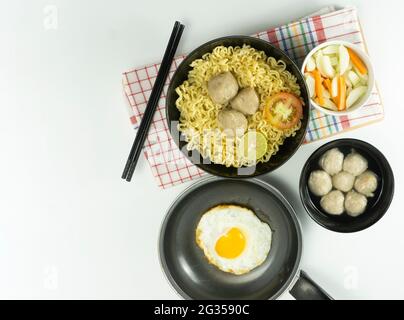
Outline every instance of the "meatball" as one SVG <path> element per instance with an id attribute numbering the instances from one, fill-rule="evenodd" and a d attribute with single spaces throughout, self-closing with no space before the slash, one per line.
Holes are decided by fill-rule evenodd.
<path id="1" fill-rule="evenodd" d="M 320 158 L 319 163 L 320 167 L 324 170 L 330 175 L 334 175 L 341 171 L 343 166 L 344 156 L 342 152 L 337 148 L 333 148 L 324 153 L 322 157 Z"/>
<path id="2" fill-rule="evenodd" d="M 367 204 L 367 198 L 363 195 L 353 190 L 349 192 L 348 192 L 345 199 L 345 207 L 347 214 L 353 217 L 359 216 L 361 214 L 365 211 Z"/>
<path id="3" fill-rule="evenodd" d="M 217 119 L 219 128 L 223 130 L 227 136 L 232 136 L 236 135 L 238 136 L 244 134 L 248 126 L 248 122 L 246 118 L 242 113 L 235 110 L 223 110 L 219 112 Z"/>
<path id="4" fill-rule="evenodd" d="M 230 104 L 233 109 L 241 112 L 245 115 L 252 115 L 258 110 L 259 104 L 259 99 L 257 94 L 253 88 L 249 87 L 250 88 L 245 88 L 240 91 L 235 98 L 231 100 Z"/>
<path id="5" fill-rule="evenodd" d="M 347 155 L 343 163 L 343 170 L 348 172 L 354 175 L 355 176 L 357 176 L 363 173 L 368 167 L 368 161 L 362 156 L 358 153 L 353 150 L 349 155 Z"/>
<path id="6" fill-rule="evenodd" d="M 334 188 L 335 188 L 343 192 L 346 192 L 351 191 L 354 185 L 355 177 L 350 173 L 343 171 L 341 171 L 332 177 L 332 181 Z"/>
<path id="7" fill-rule="evenodd" d="M 377 189 L 378 183 L 376 174 L 369 170 L 367 170 L 356 178 L 354 185 L 355 190 L 364 195 L 368 197 L 372 197 L 374 196 L 373 192 Z"/>
<path id="8" fill-rule="evenodd" d="M 311 172 L 308 182 L 308 184 L 310 191 L 314 194 L 318 196 L 322 196 L 325 195 L 330 192 L 332 188 L 332 184 L 331 177 L 324 171 L 320 170 L 316 170 L 316 171 Z"/>
<path id="9" fill-rule="evenodd" d="M 214 102 L 220 104 L 227 104 L 232 98 L 236 96 L 239 88 L 237 81 L 231 72 L 224 72 L 212 77 L 208 82 L 207 87 L 209 95 Z"/>
<path id="10" fill-rule="evenodd" d="M 334 190 L 329 193 L 321 198 L 320 203 L 321 206 L 326 213 L 333 215 L 341 215 L 344 211 L 344 196 L 342 192 L 338 190 Z"/>

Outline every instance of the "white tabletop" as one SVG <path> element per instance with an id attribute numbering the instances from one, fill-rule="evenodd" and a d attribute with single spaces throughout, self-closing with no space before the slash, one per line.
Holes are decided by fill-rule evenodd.
<path id="1" fill-rule="evenodd" d="M 232 34 L 248 34 L 295 19 L 327 5 L 330 1 L 280 1 L 238 0 L 228 1 L 206 0 L 196 5 L 188 1 L 140 1 L 92 1 L 67 0 L 49 1 L 19 1 L 2 3 L 0 13 L 0 30 L 2 42 L 0 53 L 0 137 L 2 153 L 0 160 L 0 298 L 94 298 L 163 299 L 178 298 L 165 279 L 158 262 L 157 241 L 161 222 L 170 203 L 189 183 L 165 190 L 159 189 L 144 158 L 140 160 L 132 182 L 128 183 L 119 179 L 135 133 L 129 123 L 121 83 L 121 73 L 132 67 L 160 60 L 174 20 L 181 20 L 186 27 L 178 52 L 186 53 L 196 46 L 215 37 Z M 325 230 L 312 221 L 304 211 L 298 196 L 298 177 L 306 158 L 326 140 L 302 146 L 294 157 L 280 169 L 264 177 L 282 190 L 294 206 L 302 225 L 304 237 L 303 269 L 335 298 L 404 298 L 404 239 L 403 235 L 404 215 L 402 208 L 404 171 L 402 163 L 404 126 L 403 83 L 403 60 L 404 44 L 401 38 L 403 4 L 398 1 L 363 1 L 350 2 L 357 5 L 386 109 L 386 116 L 383 122 L 339 136 L 359 138 L 374 144 L 389 160 L 395 174 L 396 190 L 392 205 L 382 220 L 369 229 L 355 234 L 340 234 Z"/>

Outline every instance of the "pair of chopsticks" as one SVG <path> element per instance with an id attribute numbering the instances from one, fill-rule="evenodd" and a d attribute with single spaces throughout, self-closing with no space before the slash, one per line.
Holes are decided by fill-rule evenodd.
<path id="1" fill-rule="evenodd" d="M 173 28 L 161 65 L 158 71 L 155 83 L 152 89 L 150 97 L 146 107 L 145 111 L 130 152 L 121 178 L 129 182 L 131 179 L 137 163 L 148 132 L 159 100 L 167 77 L 180 39 L 181 38 L 184 27 L 180 22 L 176 21 Z"/>

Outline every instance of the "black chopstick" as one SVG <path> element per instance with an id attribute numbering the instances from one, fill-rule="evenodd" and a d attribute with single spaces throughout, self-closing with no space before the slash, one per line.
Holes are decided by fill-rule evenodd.
<path id="1" fill-rule="evenodd" d="M 156 80 L 154 85 L 142 119 L 140 124 L 123 172 L 122 179 L 125 179 L 130 182 L 134 171 L 150 126 L 167 77 L 179 42 L 183 31 L 184 27 L 180 22 L 176 21 L 173 28 L 164 56 L 157 75 Z"/>
<path id="2" fill-rule="evenodd" d="M 137 162 L 136 156 L 138 158 L 140 154 L 141 149 L 144 143 L 144 139 L 142 133 L 144 130 L 147 133 L 150 123 L 149 114 L 153 116 L 155 111 L 156 105 L 161 94 L 160 83 L 164 83 L 166 77 L 165 72 L 167 61 L 173 46 L 174 42 L 179 30 L 181 24 L 176 20 L 172 32 L 165 51 L 163 59 L 158 72 L 157 77 L 147 104 L 147 106 L 137 133 L 136 137 L 134 141 L 129 155 L 122 175 L 122 179 L 129 179 L 128 182 L 132 178 L 128 174 L 133 161 Z M 171 61 L 168 63 L 171 64 Z"/>

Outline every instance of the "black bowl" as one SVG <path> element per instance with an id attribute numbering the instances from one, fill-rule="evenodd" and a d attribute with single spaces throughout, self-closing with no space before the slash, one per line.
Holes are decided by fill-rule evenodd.
<path id="1" fill-rule="evenodd" d="M 381 152 L 373 146 L 363 141 L 354 139 L 339 139 L 328 143 L 317 149 L 309 158 L 306 162 L 302 170 L 300 180 L 300 196 L 305 208 L 313 220 L 322 226 L 330 230 L 343 233 L 355 232 L 360 231 L 369 227 L 375 223 L 385 214 L 389 207 L 393 197 L 394 191 L 394 178 L 392 170 L 388 162 Z M 312 194 L 308 187 L 308 179 L 312 171 L 320 168 L 318 163 L 321 156 L 328 150 L 333 148 L 337 148 L 346 155 L 354 149 L 360 154 L 368 160 L 369 170 L 373 171 L 378 177 L 378 187 L 373 197 L 368 198 L 368 203 L 365 212 L 361 215 L 357 217 L 351 217 L 345 213 L 339 216 L 330 215 L 324 212 L 320 205 L 320 197 Z"/>
<path id="2" fill-rule="evenodd" d="M 309 118 L 310 100 L 304 78 L 296 64 L 281 50 L 268 42 L 260 39 L 246 36 L 229 36 L 210 41 L 202 45 L 190 53 L 178 67 L 171 80 L 166 97 L 166 116 L 171 133 L 176 144 L 189 160 L 203 170 L 214 175 L 231 178 L 246 178 L 261 175 L 272 171 L 284 164 L 296 151 L 304 140 Z M 227 167 L 223 165 L 211 163 L 205 159 L 196 151 L 190 151 L 186 150 L 186 146 L 187 142 L 181 139 L 176 125 L 179 121 L 180 113 L 177 108 L 175 103 L 178 97 L 175 89 L 188 78 L 188 72 L 192 69 L 190 65 L 195 59 L 199 59 L 205 54 L 213 51 L 216 46 L 240 46 L 247 44 L 254 48 L 265 52 L 267 56 L 271 56 L 277 59 L 282 59 L 286 64 L 287 70 L 295 76 L 301 89 L 301 96 L 305 105 L 303 115 L 301 128 L 297 131 L 295 136 L 285 139 L 284 143 L 279 149 L 276 155 L 272 156 L 269 162 L 257 164 L 254 169 L 239 170 L 233 167 Z"/>

